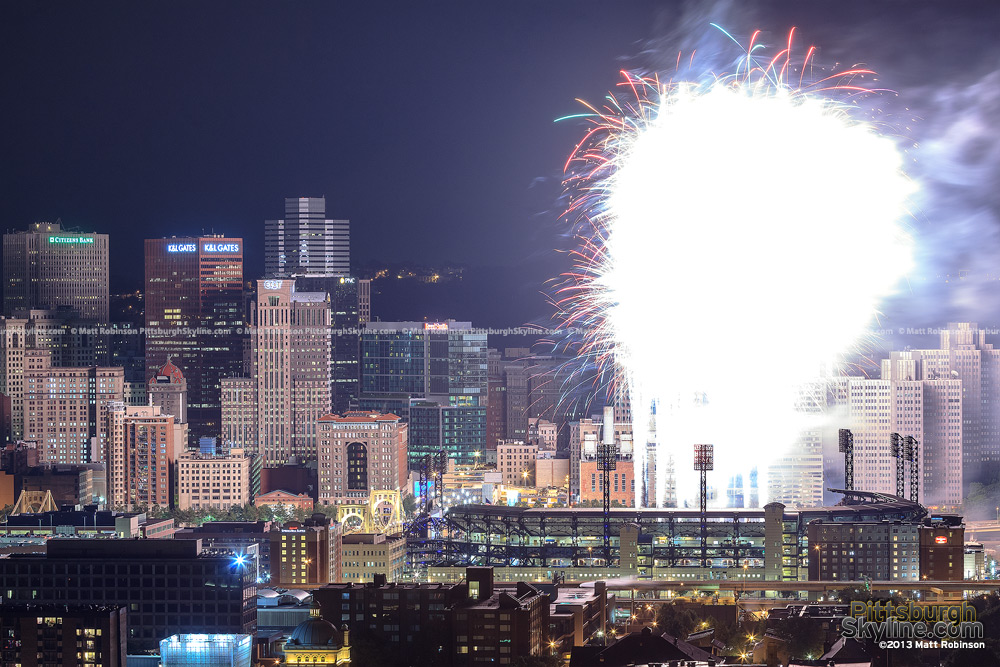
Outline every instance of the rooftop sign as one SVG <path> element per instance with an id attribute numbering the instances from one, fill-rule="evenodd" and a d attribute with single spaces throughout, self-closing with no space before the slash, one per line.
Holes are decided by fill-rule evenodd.
<path id="1" fill-rule="evenodd" d="M 49 236 L 47 241 L 51 244 L 94 244 L 94 237 L 74 236 Z"/>
<path id="2" fill-rule="evenodd" d="M 235 253 L 240 251 L 240 247 L 238 243 L 204 243 L 202 248 L 203 252 L 222 253 Z"/>

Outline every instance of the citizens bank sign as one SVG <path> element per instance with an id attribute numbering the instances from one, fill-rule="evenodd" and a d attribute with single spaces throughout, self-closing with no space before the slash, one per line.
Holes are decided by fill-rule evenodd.
<path id="1" fill-rule="evenodd" d="M 78 237 L 74 236 L 70 237 L 64 236 L 49 236 L 47 241 L 51 244 L 71 244 L 75 245 L 94 244 L 94 237 Z"/>

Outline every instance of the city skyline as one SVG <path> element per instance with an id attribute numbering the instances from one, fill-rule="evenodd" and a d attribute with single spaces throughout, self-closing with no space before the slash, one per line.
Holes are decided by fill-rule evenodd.
<path id="1" fill-rule="evenodd" d="M 842 3 L 835 9 L 768 1 L 750 5 L 683 3 L 668 6 L 637 2 L 561 22 L 567 4 L 517 5 L 517 20 L 485 5 L 458 17 L 442 10 L 432 19 L 399 8 L 377 19 L 358 5 L 303 4 L 295 11 L 230 15 L 225 3 L 207 8 L 179 3 L 164 12 L 99 8 L 47 12 L 13 7 L 3 48 L 30 64 L 14 70 L 13 86 L 48 110 L 42 117 L 19 105 L 9 112 L 20 132 L 7 135 L 9 160 L 4 161 L 8 229 L 22 229 L 32 222 L 63 220 L 65 225 L 112 235 L 112 290 L 136 290 L 142 279 L 117 259 L 139 251 L 143 238 L 221 233 L 247 239 L 247 279 L 263 273 L 263 221 L 280 217 L 282 197 L 326 197 L 329 217 L 352 220 L 352 249 L 357 261 L 450 263 L 491 271 L 479 286 L 503 285 L 522 296 L 495 324 L 518 324 L 547 316 L 538 286 L 561 271 L 564 227 L 559 223 L 562 167 L 581 125 L 553 120 L 575 111 L 575 98 L 596 99 L 614 86 L 619 68 L 668 72 L 683 42 L 705 53 L 723 48 L 708 23 L 715 20 L 742 37 L 758 26 L 772 45 L 794 24 L 801 39 L 820 45 L 821 65 L 855 57 L 873 67 L 890 92 L 879 100 L 901 141 L 911 141 L 916 178 L 925 187 L 912 225 L 926 236 L 919 270 L 910 279 L 911 294 L 886 304 L 884 314 L 893 324 L 919 328 L 945 321 L 977 321 L 992 328 L 994 272 L 989 267 L 998 208 L 981 177 L 996 172 L 991 139 L 980 128 L 989 120 L 991 59 L 964 57 L 1000 20 L 984 3 L 963 3 L 959 11 L 924 2 L 905 12 L 893 4 Z M 307 91 L 288 116 L 253 92 L 291 89 Z M 360 39 L 375 71 L 392 73 L 385 81 L 345 64 Z M 906 38 L 918 27 L 933 30 L 934 52 Z M 474 301 L 449 286 L 434 292 L 463 306 Z M 224 37 L 205 32 L 212 19 L 232 21 Z M 145 71 L 164 80 L 162 84 L 127 85 Z M 189 47 L 182 53 L 170 46 L 173 34 L 184 35 Z M 120 27 L 144 25 L 141 44 Z M 135 62 L 125 67 L 113 59 L 124 48 Z M 98 161 L 81 171 L 82 148 Z M 295 49 L 281 49 L 284 34 L 294 35 Z M 90 48 L 86 35 L 103 36 L 101 48 Z M 141 158 L 143 170 L 124 170 L 121 165 Z M 398 67 L 403 52 L 419 66 Z M 344 42 L 331 47 L 325 31 L 338 35 Z M 47 121 L 61 128 L 59 133 L 42 132 Z M 479 312 L 450 315 L 484 321 Z M 84 185 L 103 171 L 113 177 Z M 469 71 L 480 62 L 485 78 Z M 63 69 L 71 52 L 78 63 Z M 518 27 L 529 31 L 515 42 Z M 572 45 L 588 43 L 584 54 Z"/>
<path id="2" fill-rule="evenodd" d="M 14 3 L 0 8 L 0 52 L 7 86 L 0 163 L 4 216 L 0 335 L 0 664 L 45 664 L 261 667 L 308 663 L 344 667 L 585 667 L 851 664 L 865 667 L 1000 664 L 1000 134 L 1000 6 L 990 2 L 725 0 L 351 2 L 347 0 Z"/>

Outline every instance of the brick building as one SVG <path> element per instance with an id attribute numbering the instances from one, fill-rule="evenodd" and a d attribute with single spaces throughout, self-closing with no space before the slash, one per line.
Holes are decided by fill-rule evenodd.
<path id="1" fill-rule="evenodd" d="M 336 504 L 352 499 L 367 499 L 371 490 L 401 490 L 405 488 L 407 475 L 408 426 L 395 413 L 359 412 L 346 412 L 343 416 L 330 414 L 320 417 L 317 425 L 319 457 L 318 467 L 319 487 L 319 504 Z"/>

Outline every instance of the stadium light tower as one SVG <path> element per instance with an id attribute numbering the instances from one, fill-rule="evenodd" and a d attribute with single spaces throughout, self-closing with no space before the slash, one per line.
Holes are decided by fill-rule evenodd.
<path id="1" fill-rule="evenodd" d="M 610 472 L 616 469 L 618 452 L 615 442 L 614 421 L 614 406 L 606 406 L 604 410 L 602 430 L 602 439 L 597 448 L 597 460 L 598 468 L 602 474 L 603 512 L 604 520 L 604 545 L 605 567 L 610 567 Z"/>
<path id="2" fill-rule="evenodd" d="M 839 429 L 839 451 L 845 454 L 845 490 L 849 492 L 854 490 L 854 442 L 853 433 L 848 429 Z"/>
<path id="3" fill-rule="evenodd" d="M 906 456 L 903 437 L 897 433 L 890 433 L 890 456 L 894 457 L 896 461 L 896 495 L 901 498 L 905 498 L 905 485 L 904 481 Z"/>
<path id="4" fill-rule="evenodd" d="M 714 444 L 694 444 L 694 470 L 700 473 L 700 489 L 701 535 L 701 564 L 704 568 L 707 560 L 707 471 L 714 469 Z"/>
<path id="5" fill-rule="evenodd" d="M 919 470 L 918 441 L 912 436 L 906 436 L 903 443 L 905 456 L 910 461 L 910 499 L 914 502 L 918 502 L 919 494 Z"/>

